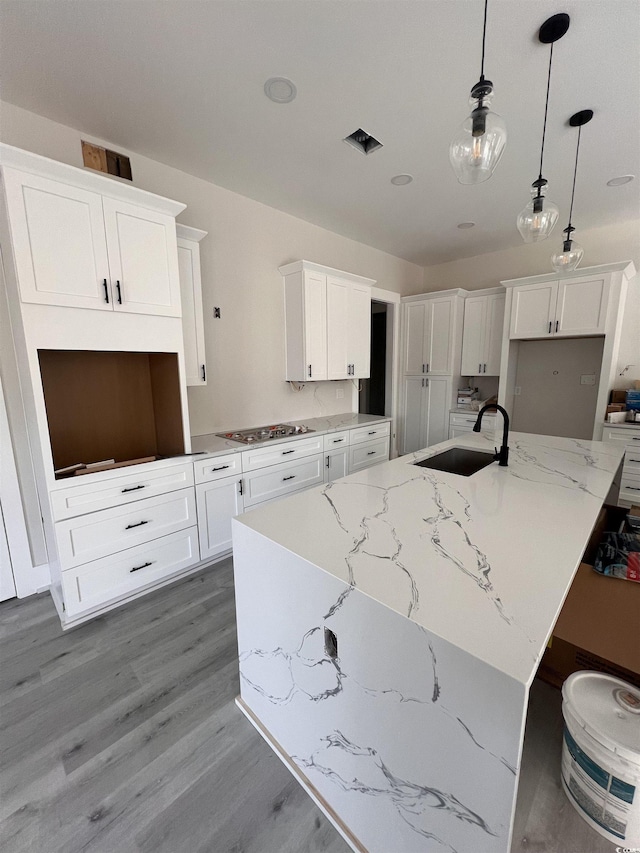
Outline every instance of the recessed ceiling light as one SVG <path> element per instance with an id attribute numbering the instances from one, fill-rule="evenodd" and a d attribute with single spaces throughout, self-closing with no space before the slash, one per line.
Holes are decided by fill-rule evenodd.
<path id="1" fill-rule="evenodd" d="M 268 79 L 264 85 L 264 92 L 269 99 L 276 103 L 289 103 L 295 99 L 297 92 L 296 86 L 289 79 L 282 77 L 274 77 Z"/>
<path id="2" fill-rule="evenodd" d="M 619 176 L 607 181 L 607 186 L 614 186 L 612 187 L 623 185 L 632 181 L 636 177 L 630 174 L 626 175 Z"/>
<path id="3" fill-rule="evenodd" d="M 472 228 L 475 226 L 475 222 L 469 221 L 465 221 L 467 222 L 462 222 L 457 225 L 457 228 L 463 230 Z"/>
<path id="4" fill-rule="evenodd" d="M 391 178 L 391 183 L 396 186 L 403 186 L 408 184 L 413 181 L 413 177 L 408 174 L 400 174 Z"/>

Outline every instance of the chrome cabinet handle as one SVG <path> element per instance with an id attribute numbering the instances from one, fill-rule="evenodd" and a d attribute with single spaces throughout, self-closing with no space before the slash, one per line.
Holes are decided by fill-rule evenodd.
<path id="1" fill-rule="evenodd" d="M 150 523 L 149 520 L 143 520 L 139 522 L 138 523 L 130 524 L 125 527 L 125 530 L 133 529 L 146 524 Z"/>
<path id="2" fill-rule="evenodd" d="M 103 281 L 104 295 L 105 301 L 108 305 L 109 303 L 109 297 L 107 280 L 106 277 Z"/>
<path id="3" fill-rule="evenodd" d="M 227 465 L 221 465 L 223 466 L 218 466 L 211 469 L 211 472 L 216 472 L 222 470 L 228 469 L 231 466 Z"/>
<path id="4" fill-rule="evenodd" d="M 121 490 L 121 493 L 125 493 L 130 492 L 137 490 L 142 489 L 146 487 L 145 485 L 135 485 L 137 486 L 129 487 L 125 488 Z"/>
<path id="5" fill-rule="evenodd" d="M 143 564 L 139 566 L 131 568 L 130 573 L 138 571 L 153 564 L 154 561 L 148 561 Z"/>
<path id="6" fill-rule="evenodd" d="M 291 476 L 284 477 L 283 480 L 284 481 L 290 480 L 295 478 L 295 475 L 289 475 Z"/>

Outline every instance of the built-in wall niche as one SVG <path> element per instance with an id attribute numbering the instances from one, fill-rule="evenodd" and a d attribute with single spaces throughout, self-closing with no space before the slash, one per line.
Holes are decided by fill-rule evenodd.
<path id="1" fill-rule="evenodd" d="M 79 464 L 89 464 L 113 459 L 117 463 L 178 454 L 185 452 L 181 407 L 177 353 L 114 352 L 63 350 L 39 350 L 38 354 L 54 465 L 56 470 Z M 65 472 L 55 477 L 70 476 Z"/>

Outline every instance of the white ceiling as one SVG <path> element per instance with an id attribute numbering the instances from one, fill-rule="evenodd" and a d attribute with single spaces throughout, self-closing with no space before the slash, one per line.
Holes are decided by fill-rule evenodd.
<path id="1" fill-rule="evenodd" d="M 570 31 L 555 47 L 544 173 L 550 182 L 549 197 L 559 205 L 562 218 L 549 242 L 559 242 L 568 214 L 576 134 L 565 122 L 573 112 L 589 107 L 596 112 L 593 121 L 583 130 L 574 215 L 578 241 L 582 229 L 640 217 L 640 7 L 638 0 L 489 0 L 486 75 L 495 83 L 494 109 L 506 119 L 509 138 L 503 158 L 491 180 L 479 186 L 459 186 L 448 163 L 448 142 L 469 111 L 468 92 L 479 76 L 483 0 L 91 0 L 1 0 L 0 5 L 0 70 L 5 100 L 206 179 L 331 230 L 423 265 L 521 245 L 514 218 L 528 200 L 530 183 L 537 177 L 549 48 L 537 42 L 537 29 L 546 18 L 562 10 L 572 16 Z M 291 104 L 274 104 L 265 97 L 262 85 L 271 76 L 288 76 L 297 86 L 298 96 Z M 366 157 L 341 141 L 360 126 L 380 140 L 385 147 Z M 639 177 L 628 185 L 609 189 L 605 181 L 628 172 Z M 393 187 L 389 179 L 400 172 L 414 175 L 413 184 Z M 458 230 L 455 225 L 470 220 L 478 223 L 472 230 Z"/>

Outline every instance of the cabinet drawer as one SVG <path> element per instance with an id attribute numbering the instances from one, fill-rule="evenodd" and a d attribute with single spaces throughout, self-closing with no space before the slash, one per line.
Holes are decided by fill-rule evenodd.
<path id="1" fill-rule="evenodd" d="M 323 436 L 321 435 L 272 445 L 253 448 L 242 452 L 242 468 L 245 473 L 265 467 L 322 452 L 323 448 Z"/>
<path id="2" fill-rule="evenodd" d="M 335 450 L 348 446 L 350 442 L 349 430 L 330 433 L 324 435 L 323 449 L 326 451 Z"/>
<path id="3" fill-rule="evenodd" d="M 626 465 L 621 478 L 620 492 L 619 496 L 620 500 L 627 501 L 636 504 L 640 504 L 640 473 L 636 474 L 627 474 Z"/>
<path id="4" fill-rule="evenodd" d="M 324 472 L 323 467 L 325 456 L 319 454 L 303 460 L 285 463 L 243 476 L 244 492 L 244 505 L 245 509 L 257 503 L 294 492 L 323 482 Z"/>
<path id="5" fill-rule="evenodd" d="M 197 527 L 192 527 L 116 554 L 62 572 L 62 587 L 66 611 L 71 616 L 104 605 L 158 582 L 199 562 L 199 553 Z"/>
<path id="6" fill-rule="evenodd" d="M 450 426 L 468 427 L 472 429 L 476 422 L 477 418 L 477 413 L 462 414 L 460 413 L 451 413 L 449 421 Z M 496 428 L 497 420 L 497 416 L 484 415 L 482 421 L 482 429 L 492 430 Z"/>
<path id="7" fill-rule="evenodd" d="M 624 460 L 623 473 L 625 475 L 635 475 L 640 476 L 640 443 L 638 448 L 631 448 L 627 447 Z"/>
<path id="8" fill-rule="evenodd" d="M 635 429 L 621 428 L 616 429 L 615 427 L 605 426 L 602 437 L 602 441 L 614 443 L 619 446 L 626 445 L 630 449 L 636 448 L 640 449 L 640 428 L 636 431 Z"/>
<path id="9" fill-rule="evenodd" d="M 365 442 L 376 440 L 390 435 L 390 422 L 384 422 L 382 423 L 372 424 L 371 426 L 361 427 L 351 430 L 350 439 L 350 444 L 353 445 Z"/>
<path id="10" fill-rule="evenodd" d="M 200 483 L 208 482 L 230 476 L 240 475 L 242 467 L 241 453 L 233 453 L 198 461 L 194 463 L 195 482 Z"/>
<path id="11" fill-rule="evenodd" d="M 368 467 L 379 462 L 387 461 L 389 457 L 389 437 L 366 443 L 350 447 L 349 464 L 349 474 Z"/>
<path id="12" fill-rule="evenodd" d="M 167 494 L 58 522 L 55 526 L 60 560 L 62 569 L 70 568 L 150 541 L 196 524 L 195 493 L 192 487 Z"/>
<path id="13" fill-rule="evenodd" d="M 129 503 L 148 497 L 185 488 L 194 484 L 193 463 L 189 462 L 169 467 L 149 468 L 143 465 L 135 466 L 135 472 L 107 477 L 103 474 L 85 475 L 77 479 L 83 481 L 73 485 L 52 491 L 50 497 L 54 519 L 59 520 Z"/>

